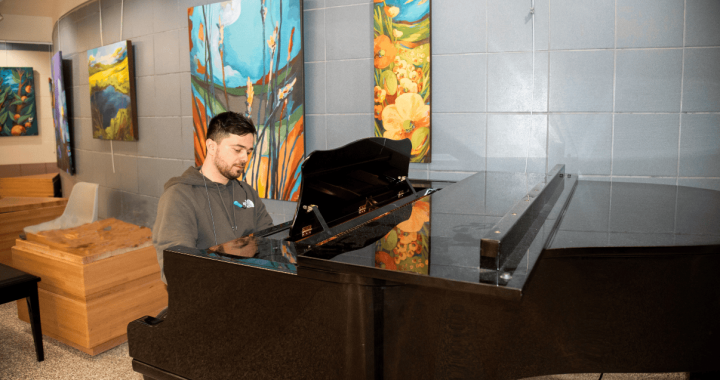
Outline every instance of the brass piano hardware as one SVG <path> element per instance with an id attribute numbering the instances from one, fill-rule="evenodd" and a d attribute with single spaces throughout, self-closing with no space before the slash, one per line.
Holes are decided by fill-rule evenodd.
<path id="1" fill-rule="evenodd" d="M 310 205 L 303 205 L 303 209 L 307 211 L 308 212 L 312 212 L 315 207 L 317 207 L 317 206 L 312 204 Z"/>
<path id="2" fill-rule="evenodd" d="M 303 227 L 301 233 L 302 231 L 302 237 L 304 237 L 311 234 L 312 230 L 312 226 L 310 225 Z"/>
<path id="3" fill-rule="evenodd" d="M 398 192 L 398 198 L 402 198 L 404 194 L 404 190 L 403 192 L 402 190 Z"/>
<path id="4" fill-rule="evenodd" d="M 516 213 L 512 213 L 513 217 L 514 216 L 518 215 Z"/>
<path id="5" fill-rule="evenodd" d="M 361 205 L 363 206 L 359 206 L 358 210 L 358 214 L 362 214 L 365 213 L 367 208 L 366 205 Z"/>
<path id="6" fill-rule="evenodd" d="M 495 233 L 500 234 L 498 233 L 502 233 L 499 231 L 495 231 Z"/>

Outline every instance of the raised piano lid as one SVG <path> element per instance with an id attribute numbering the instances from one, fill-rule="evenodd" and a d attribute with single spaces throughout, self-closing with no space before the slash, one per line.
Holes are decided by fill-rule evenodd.
<path id="1" fill-rule="evenodd" d="M 289 233 L 289 240 L 296 241 L 324 232 L 329 237 L 331 229 L 354 218 L 396 201 L 400 198 L 413 194 L 412 188 L 406 180 L 408 173 L 412 146 L 409 139 L 397 141 L 384 138 L 365 138 L 336 149 L 312 152 L 302 164 L 302 182 L 294 220 Z"/>

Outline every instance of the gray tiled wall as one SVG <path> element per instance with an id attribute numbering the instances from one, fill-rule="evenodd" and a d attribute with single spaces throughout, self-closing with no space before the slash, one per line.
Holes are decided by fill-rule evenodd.
<path id="1" fill-rule="evenodd" d="M 720 7 L 718 0 L 535 0 L 534 20 L 530 12 L 530 0 L 431 0 L 433 65 L 432 164 L 411 164 L 411 177 L 458 180 L 480 170 L 513 170 L 544 173 L 557 163 L 566 163 L 568 171 L 587 179 L 676 184 L 720 190 L 720 24 L 716 20 Z M 75 177 L 62 176 L 66 194 L 77 180 L 101 183 L 101 216 L 119 218 L 151 226 L 164 182 L 193 164 L 186 9 L 217 0 L 124 0 L 104 0 L 88 4 L 64 16 L 56 25 L 54 44 L 73 68 L 70 90 L 78 173 Z M 335 148 L 373 133 L 372 72 L 373 63 L 372 0 L 304 0 L 304 29 L 307 151 Z M 91 139 L 86 50 L 101 45 L 101 29 L 103 45 L 129 38 L 134 42 L 140 142 L 113 144 L 115 174 L 110 142 Z M 276 223 L 293 218 L 295 203 L 269 200 L 267 206 Z M 610 191 L 601 185 L 592 191 Z"/>

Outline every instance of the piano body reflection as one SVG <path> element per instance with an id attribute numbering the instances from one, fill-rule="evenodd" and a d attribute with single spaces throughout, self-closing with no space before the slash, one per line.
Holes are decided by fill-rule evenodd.
<path id="1" fill-rule="evenodd" d="M 456 183 L 407 180 L 410 142 L 368 138 L 335 150 L 313 152 L 303 165 L 302 191 L 294 221 L 203 251 L 178 246 L 165 251 L 165 272 L 168 280 L 169 308 L 164 320 L 149 316 L 128 324 L 129 348 L 135 370 L 152 379 L 511 379 L 559 373 L 624 372 L 704 372 L 720 370 L 720 205 L 720 192 L 679 186 L 579 181 L 560 164 L 547 174 L 481 172 Z"/>

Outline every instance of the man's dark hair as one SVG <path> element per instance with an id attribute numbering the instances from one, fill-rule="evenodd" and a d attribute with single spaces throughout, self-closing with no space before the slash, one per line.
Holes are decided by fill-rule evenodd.
<path id="1" fill-rule="evenodd" d="M 211 139 L 219 144 L 224 138 L 231 134 L 242 136 L 249 134 L 255 135 L 257 132 L 252 120 L 236 112 L 228 111 L 219 114 L 212 118 L 209 124 L 207 132 L 207 139 Z"/>

